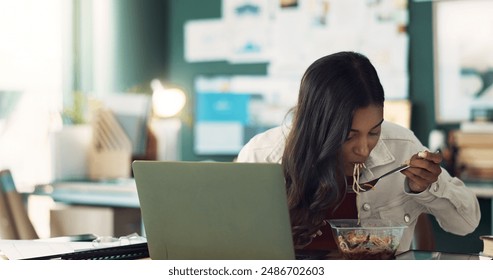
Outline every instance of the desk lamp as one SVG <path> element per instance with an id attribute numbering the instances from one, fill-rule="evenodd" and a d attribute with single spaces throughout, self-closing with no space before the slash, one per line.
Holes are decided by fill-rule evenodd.
<path id="1" fill-rule="evenodd" d="M 182 90 L 175 88 L 165 88 L 159 80 L 155 79 L 151 81 L 151 87 L 153 91 L 152 100 L 153 109 L 153 113 L 158 117 L 163 118 L 168 118 L 176 116 L 184 107 L 186 102 L 186 98 L 185 94 Z"/>
<path id="2" fill-rule="evenodd" d="M 182 90 L 175 88 L 165 88 L 158 79 L 151 80 L 151 87 L 153 91 L 152 98 L 153 120 L 151 126 L 158 140 L 158 151 L 157 156 L 158 160 L 179 160 L 179 156 L 180 142 L 179 138 L 181 129 L 181 121 L 177 116 L 184 107 L 186 103 L 186 98 L 185 94 Z"/>

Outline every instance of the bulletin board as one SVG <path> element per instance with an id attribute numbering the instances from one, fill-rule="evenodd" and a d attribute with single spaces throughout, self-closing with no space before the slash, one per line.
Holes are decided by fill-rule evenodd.
<path id="1" fill-rule="evenodd" d="M 368 56 L 376 68 L 388 99 L 408 99 L 408 34 L 406 29 L 408 24 L 408 15 L 407 0 L 388 0 L 372 1 L 350 0 L 299 0 L 295 1 L 247 0 L 222 0 L 221 18 L 197 19 L 186 21 L 184 28 L 185 60 L 189 63 L 196 63 L 216 61 L 226 61 L 233 64 L 268 63 L 268 77 L 287 77 L 299 80 L 310 63 L 323 56 L 340 51 L 358 51 Z"/>
<path id="2" fill-rule="evenodd" d="M 409 100 L 409 62 L 409 33 L 414 29 L 409 24 L 408 0 L 289 0 L 209 0 L 203 1 L 181 0 L 172 2 L 170 14 L 172 38 L 169 55 L 170 66 L 169 77 L 175 83 L 182 84 L 190 95 L 186 110 L 191 114 L 191 122 L 186 121 L 182 131 L 183 143 L 182 150 L 183 158 L 189 160 L 205 160 L 230 161 L 234 155 L 214 154 L 209 152 L 199 153 L 196 146 L 197 140 L 197 115 L 195 111 L 198 105 L 196 82 L 197 76 L 204 75 L 209 78 L 226 75 L 230 78 L 259 75 L 266 79 L 287 80 L 299 84 L 302 74 L 314 60 L 328 54 L 345 50 L 357 51 L 366 54 L 375 66 L 379 75 L 386 94 L 386 100 Z M 283 97 L 289 100 L 297 98 L 299 88 L 292 85 Z M 290 87 L 287 82 L 283 88 Z M 196 8 L 190 11 L 190 5 Z"/>

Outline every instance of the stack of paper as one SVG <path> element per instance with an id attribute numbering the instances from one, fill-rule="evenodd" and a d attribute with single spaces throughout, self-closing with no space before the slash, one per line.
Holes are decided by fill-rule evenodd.
<path id="1" fill-rule="evenodd" d="M 93 242 L 46 242 L 38 240 L 0 240 L 0 252 L 2 258 L 11 260 L 22 259 L 53 255 L 67 253 L 71 253 L 77 251 L 94 249 Z"/>
<path id="2" fill-rule="evenodd" d="M 483 240 L 483 250 L 481 253 L 481 255 L 486 257 L 493 258 L 493 235 L 484 235 L 479 237 L 481 238 L 479 239 Z"/>

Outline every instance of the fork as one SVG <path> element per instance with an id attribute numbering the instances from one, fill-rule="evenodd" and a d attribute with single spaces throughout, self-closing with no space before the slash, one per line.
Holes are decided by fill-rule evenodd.
<path id="1" fill-rule="evenodd" d="M 364 183 L 360 183 L 360 187 L 364 189 L 364 191 L 368 191 L 369 190 L 381 179 L 387 176 L 404 170 L 410 167 L 410 165 L 408 164 L 404 164 L 397 167 L 372 180 Z M 371 185 L 372 187 L 369 186 Z"/>

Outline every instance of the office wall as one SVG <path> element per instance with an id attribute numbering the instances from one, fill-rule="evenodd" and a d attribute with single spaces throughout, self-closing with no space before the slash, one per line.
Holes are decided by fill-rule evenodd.
<path id="1" fill-rule="evenodd" d="M 432 17 L 432 2 L 418 2 L 410 1 L 409 5 L 410 23 L 409 27 L 410 43 L 409 53 L 410 93 L 410 99 L 412 102 L 412 112 L 411 127 L 418 138 L 426 144 L 428 141 L 428 135 L 431 130 L 435 128 L 434 111 L 433 59 L 433 40 Z"/>
<path id="2" fill-rule="evenodd" d="M 116 0 L 114 4 L 116 17 L 115 32 L 115 39 L 117 47 L 115 57 L 115 76 L 114 87 L 115 91 L 125 91 L 137 87 L 150 87 L 149 83 L 154 78 L 158 78 L 162 79 L 166 76 L 167 68 L 166 48 L 167 44 L 168 4 L 168 0 L 147 0 L 143 1 L 127 0 Z"/>
<path id="3" fill-rule="evenodd" d="M 76 72 L 66 97 L 66 104 L 72 104 L 71 90 L 78 90 L 100 96 L 109 93 L 150 90 L 150 81 L 154 78 L 162 78 L 166 75 L 167 65 L 166 55 L 167 51 L 167 9 L 168 0 L 147 0 L 143 1 L 125 0 L 110 0 L 106 1 L 90 0 L 74 0 L 73 5 L 75 19 L 73 23 L 74 38 L 72 43 L 75 54 L 72 58 Z"/>
<path id="4" fill-rule="evenodd" d="M 230 64 L 226 62 L 213 62 L 187 63 L 184 58 L 184 25 L 187 20 L 213 18 L 221 18 L 221 0 L 193 1 L 195 0 L 169 0 L 169 17 L 170 22 L 169 37 L 169 51 L 167 60 L 169 61 L 169 81 L 182 88 L 188 94 L 188 102 L 182 114 L 182 118 L 184 122 L 182 133 L 182 160 L 206 160 L 210 159 L 220 161 L 230 161 L 234 158 L 226 156 L 206 157 L 195 155 L 193 151 L 192 117 L 192 109 L 194 105 L 193 94 L 193 78 L 199 74 L 266 74 L 267 70 L 267 64 Z"/>
<path id="5" fill-rule="evenodd" d="M 226 62 L 213 62 L 187 63 L 184 58 L 184 24 L 187 20 L 211 18 L 219 18 L 221 14 L 221 0 L 196 1 L 192 0 L 169 0 L 169 41 L 167 62 L 169 62 L 168 71 L 168 80 L 185 90 L 188 95 L 188 103 L 182 115 L 184 123 L 182 134 L 182 160 L 199 160 L 210 159 L 222 161 L 233 159 L 229 157 L 218 157 L 206 158 L 197 156 L 193 153 L 192 110 L 194 102 L 193 97 L 193 77 L 198 74 L 266 74 L 267 64 L 230 64 Z M 410 15 L 409 33 L 410 37 L 409 67 L 410 79 L 410 99 L 413 103 L 412 116 L 412 128 L 420 140 L 427 144 L 429 132 L 436 127 L 434 120 L 433 71 L 433 59 L 432 8 L 431 2 L 419 2 L 409 1 Z"/>

